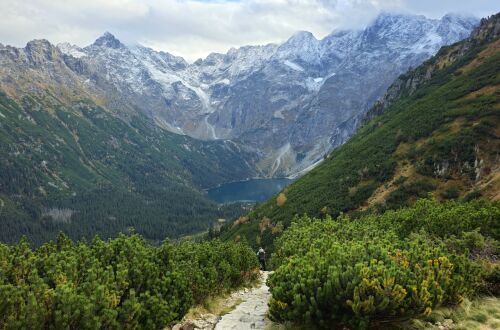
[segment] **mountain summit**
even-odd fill
[[[112,33],[106,32],[104,34],[94,41],[93,45],[96,46],[107,47],[115,49],[117,49],[124,46],[123,45]]]

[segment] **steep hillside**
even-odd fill
[[[160,128],[139,112],[125,121],[87,99],[61,100],[50,92],[39,89],[36,93],[19,95],[17,101],[0,91],[0,242],[15,242],[23,235],[27,235],[31,241],[38,244],[51,238],[61,229],[74,238],[91,237],[97,234],[107,238],[132,227],[149,239],[159,240],[206,229],[214,219],[227,216],[215,203],[208,200],[201,190],[237,178],[242,179],[253,175],[253,171],[242,157],[244,153],[234,143],[226,141],[203,142],[171,133]]]
[[[470,199],[482,196],[495,200],[500,200],[500,137],[500,18],[498,14],[482,22],[467,40],[441,49],[437,55],[417,68],[400,77],[389,90],[387,95],[367,115],[367,122],[350,141],[333,152],[315,169],[288,187],[277,197],[257,207],[250,215],[222,233],[225,237],[244,236],[252,243],[268,245],[284,226],[288,225],[295,215],[307,213],[312,216],[337,215],[343,212],[355,213],[367,210],[380,210],[394,208],[409,204],[417,198],[431,193],[439,199]]]

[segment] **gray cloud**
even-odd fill
[[[430,17],[439,17],[449,12],[457,12],[480,17],[495,13],[499,9],[496,0],[307,0],[242,0],[238,1],[148,0],[0,0],[0,43],[22,46],[31,39],[44,38],[56,43],[66,41],[82,46],[89,44],[105,31],[110,31],[120,39],[128,43],[140,43],[156,49],[168,51],[191,60],[205,56],[211,52],[226,52],[229,48],[249,44],[262,44],[284,41],[297,30],[312,31],[319,39],[336,29],[360,28],[366,25],[381,11],[423,14]]]

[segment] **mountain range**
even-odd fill
[[[60,51],[67,70],[67,77],[59,71],[56,78],[69,85],[80,85],[79,95],[83,92],[98,99],[107,107],[117,112],[141,111],[151,118],[161,127],[173,132],[204,140],[229,139],[246,148],[257,155],[254,167],[260,176],[294,176],[321,160],[326,153],[347,140],[359,123],[359,115],[370,108],[397,76],[435,54],[441,46],[453,43],[466,37],[477,23],[477,19],[448,14],[439,20],[411,15],[382,14],[365,29],[357,31],[336,31],[318,41],[310,32],[297,32],[284,43],[261,46],[246,46],[230,50],[225,54],[214,53],[191,64],[180,57],[138,45],[125,45],[110,33],[105,33],[92,44],[83,48],[64,43],[54,47],[42,41],[30,42],[25,49],[10,51],[46,54]]]

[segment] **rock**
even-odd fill
[[[180,323],[175,325],[171,330],[193,330],[197,329],[202,330],[209,330],[213,329],[215,325],[218,321],[220,317],[213,314],[205,314],[196,319],[190,319],[184,320]]]
[[[262,277],[263,283],[257,288],[242,290],[242,298],[243,302],[232,311],[222,317],[215,327],[216,330],[224,330],[233,329],[237,330],[256,329],[264,329],[267,310],[267,305],[270,298],[270,294],[269,289],[265,283],[269,273],[267,272],[262,272]]]

